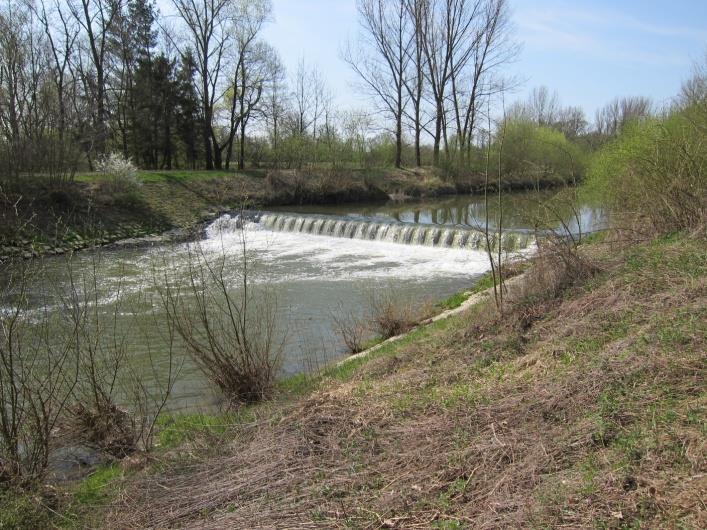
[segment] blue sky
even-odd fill
[[[707,0],[510,0],[515,37],[524,47],[516,63],[508,67],[508,71],[526,80],[521,89],[509,99],[523,98],[535,86],[544,85],[557,90],[563,104],[581,105],[591,118],[596,109],[615,96],[647,95],[660,104],[676,94],[682,81],[689,76],[692,63],[702,58],[707,51]],[[273,0],[274,18],[263,35],[279,52],[289,72],[294,72],[301,57],[311,64],[316,64],[325,75],[341,107],[365,106],[367,101],[357,93],[354,76],[338,56],[347,39],[355,37],[358,30],[354,0]],[[160,4],[165,5],[169,0],[160,0]]]

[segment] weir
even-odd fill
[[[467,227],[410,223],[391,221],[371,218],[365,219],[326,215],[247,211],[233,216],[226,214],[214,224],[214,228],[227,231],[240,229],[243,218],[249,222],[257,223],[261,228],[272,231],[385,242],[408,245],[420,245],[453,249],[486,250],[486,239],[483,231]],[[535,240],[533,233],[520,231],[507,231],[502,234],[501,243],[503,251],[516,251],[529,247]],[[489,237],[492,250],[498,250],[498,236],[491,233]]]

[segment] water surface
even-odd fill
[[[190,298],[188,291],[190,265],[196,253],[211,262],[225,261],[225,275],[233,294],[240,288],[242,252],[245,244],[252,269],[250,279],[255,289],[267,289],[277,300],[277,333],[284,341],[283,376],[309,370],[345,355],[345,347],[334,329],[332,314],[342,306],[356,313],[368,312],[373,294],[388,293],[397,300],[414,308],[439,301],[457,292],[471,288],[479,276],[488,270],[487,254],[478,250],[449,248],[293,232],[271,231],[256,223],[247,223],[243,231],[232,223],[217,222],[207,229],[204,240],[190,243],[169,244],[137,249],[118,249],[78,253],[69,261],[64,256],[44,260],[44,273],[30,286],[37,319],[44,313],[38,308],[45,307],[60,320],[66,314],[66,299],[72,277],[79,291],[91,292],[90,307],[105,328],[120,338],[133,375],[124,375],[124,382],[138,373],[145,377],[146,384],[156,393],[168,368],[166,353],[169,339],[166,316],[158,291],[165,281],[182,288],[188,306]],[[387,204],[289,208],[285,210],[305,215],[309,212],[376,220],[475,227],[485,216],[482,197],[455,197],[450,199],[401,205]],[[210,410],[219,403],[219,396],[177,341],[174,352],[181,371],[169,403],[172,410]],[[504,225],[512,229],[531,230],[537,227],[537,199],[523,194],[507,198]],[[579,215],[583,231],[599,225],[601,217],[597,210],[584,206]],[[572,213],[564,212],[565,218],[556,225],[576,226]],[[0,304],[6,309],[13,304],[9,297]],[[493,224],[496,210],[489,212]]]

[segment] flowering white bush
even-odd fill
[[[130,190],[139,187],[140,183],[138,179],[137,169],[130,159],[125,157],[120,153],[114,152],[99,159],[97,165],[97,170],[106,176],[111,185],[112,190],[116,192],[121,192]]]

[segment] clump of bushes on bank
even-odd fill
[[[501,161],[501,170],[504,180],[508,185],[517,184],[530,184],[537,189],[565,183],[575,183],[581,181],[584,176],[587,162],[587,155],[577,143],[569,141],[561,131],[541,125],[529,120],[517,119],[507,121],[503,143]],[[501,145],[497,142],[493,148],[495,152],[492,156],[494,163],[498,160],[498,150]],[[494,167],[493,175],[498,171]]]
[[[683,95],[673,109],[662,117],[635,122],[626,127],[616,140],[605,147],[594,157],[589,171],[588,190],[609,208],[614,225],[650,235],[704,227],[707,213],[707,91],[704,73],[698,74],[685,86],[703,87]]]

